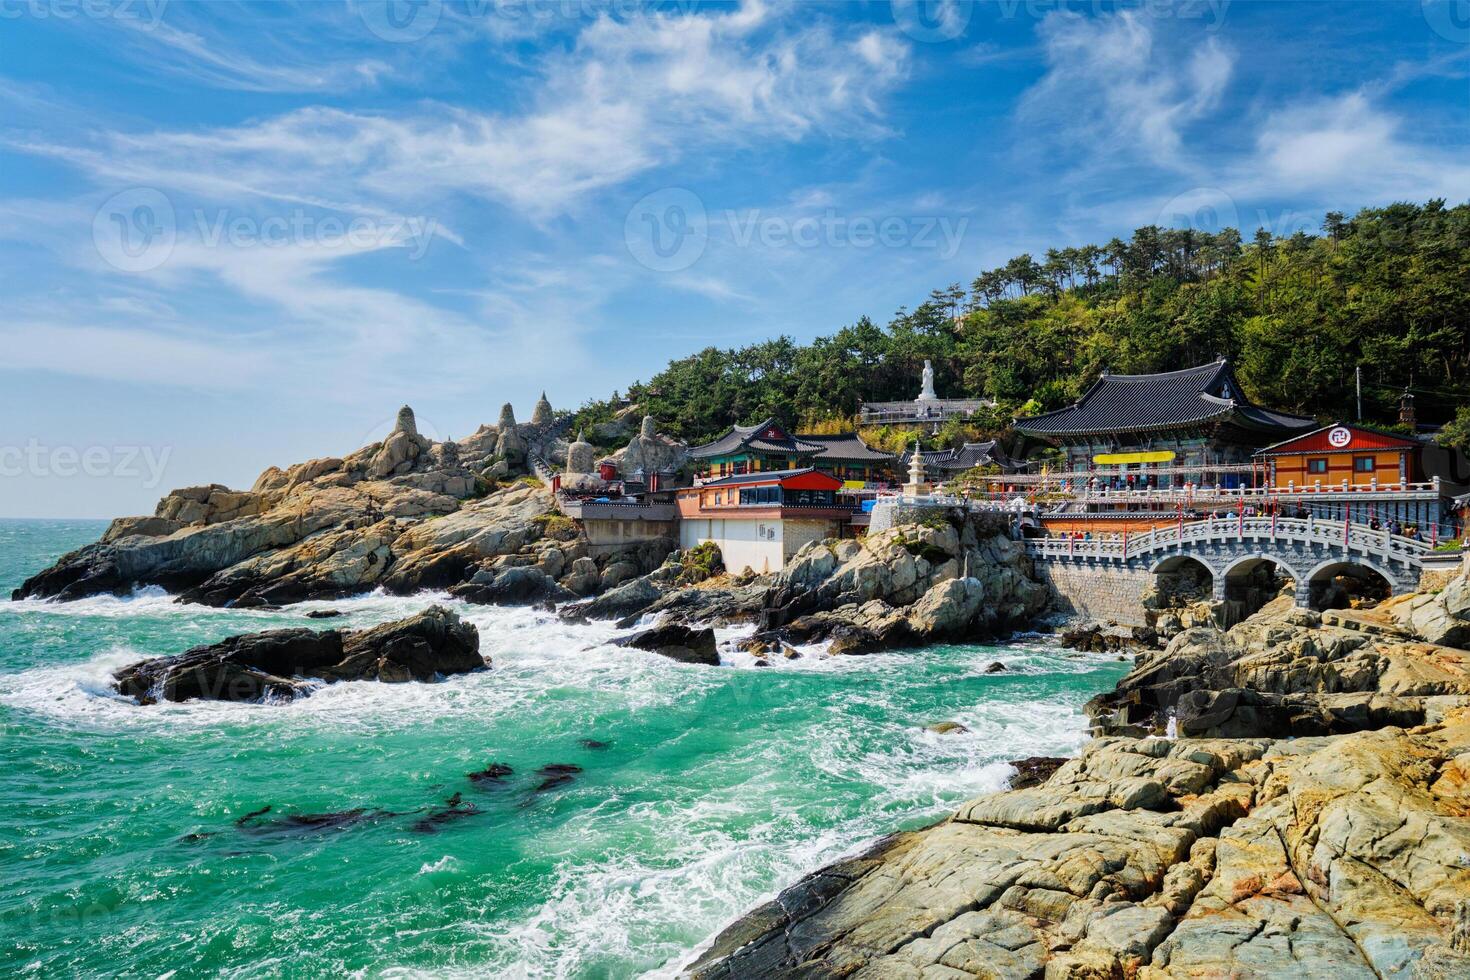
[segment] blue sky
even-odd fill
[[[462,437],[510,401],[523,417],[543,387],[561,408],[650,377],[672,356],[786,334],[808,339],[870,314],[875,320],[1021,252],[1102,240],[1148,223],[1316,229],[1323,213],[1407,199],[1470,198],[1470,3],[1154,2],[1131,4],[1012,2],[637,4],[620,0],[454,0],[258,6],[166,0],[0,0],[0,456],[0,516],[99,516],[147,512],[168,488],[208,481],[247,487],[264,467],[346,452],[386,432],[400,403],[412,404],[426,433]]]

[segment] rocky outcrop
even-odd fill
[[[714,666],[719,664],[714,633],[711,628],[696,628],[675,624],[665,624],[639,632],[629,637],[616,641],[616,645],[650,651],[681,662]]]
[[[626,478],[640,472],[647,474],[677,472],[685,468],[689,462],[687,446],[679,441],[658,434],[653,416],[644,416],[638,434],[631,439],[628,444],[611,457],[619,472]]]
[[[986,978],[1389,977],[1453,978],[1470,975],[1470,954],[1455,948],[1455,930],[1470,895],[1470,870],[1462,858],[1470,847],[1470,722],[1439,727],[1291,741],[1098,739],[1041,785],[974,799],[938,826],[886,838],[866,851],[814,873],[728,927],[686,971],[700,980],[737,977]]]
[[[405,406],[390,437],[347,456],[320,459],[263,473],[250,491],[233,491],[217,484],[174,490],[160,502],[154,516],[115,520],[99,542],[70,553],[17,588],[13,597],[73,599],[99,593],[126,594],[138,586],[157,585],[182,594],[182,600],[217,606],[249,607],[346,596],[380,588],[397,593],[463,587],[459,594],[473,601],[515,602],[585,597],[657,566],[668,548],[640,544],[593,559],[576,523],[557,514],[550,491],[521,481],[494,488],[468,469],[484,456],[482,432],[461,443],[434,443],[419,434],[411,411]]]
[[[237,636],[176,655],[138,662],[113,674],[116,690],[144,705],[165,701],[212,700],[281,702],[309,694],[317,681],[374,680],[386,682],[424,681],[485,668],[489,664],[479,653],[479,637],[474,625],[463,623],[455,613],[438,605],[412,617],[356,632],[287,629]]]
[[[1008,520],[1002,515],[953,512],[920,524],[903,525],[856,540],[829,540],[806,545],[780,573],[766,598],[756,639],[766,642],[807,642],[830,640],[832,652],[859,653],[905,645],[996,636],[1027,625],[1044,610],[1050,597],[1046,589],[1031,579],[1029,562],[1020,543],[1011,538]]]
[[[1405,628],[1430,643],[1461,648],[1470,649],[1470,565],[1466,565],[1467,570],[1451,580],[1440,592],[1428,594],[1416,594],[1394,598],[1380,604],[1380,610],[1393,618]]]
[[[1173,721],[1181,735],[1271,736],[1336,734],[1396,725],[1422,725],[1457,700],[1470,700],[1470,652],[1426,642],[1385,609],[1317,613],[1296,608],[1283,596],[1226,632],[1209,626],[1188,630],[1175,637],[1165,649],[1144,653],[1115,691],[1095,698],[1087,707],[1101,731],[1124,734],[1163,733]]]

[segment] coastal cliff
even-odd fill
[[[1228,631],[1188,629],[1089,707],[1103,731],[1129,730],[1131,736],[1098,737],[1040,785],[975,798],[935,827],[893,835],[800,881],[723,931],[685,973],[699,980],[741,977],[969,978],[1396,977],[1470,977],[1470,669],[1470,651],[1430,642],[1415,622],[1441,639],[1470,624],[1467,572],[1441,592],[1403,598],[1371,612],[1316,615],[1277,603]],[[1234,737],[1158,737],[1171,722],[1181,731]]]
[[[463,441],[434,442],[418,434],[411,410],[404,408],[391,435],[344,457],[327,457],[263,472],[248,492],[217,485],[177,489],[161,499],[153,515],[115,519],[99,541],[68,554],[15,589],[13,598],[75,599],[103,593],[125,594],[140,586],[156,585],[180,594],[184,601],[245,608],[343,596],[380,588],[400,595],[426,589],[460,589],[466,599],[485,602],[525,602],[590,595],[655,568],[674,547],[673,540],[653,540],[595,556],[574,523],[556,513],[552,493],[535,479],[509,479],[516,466],[524,469],[529,448],[555,446],[554,422],[517,424],[507,408],[498,427],[485,426]]]

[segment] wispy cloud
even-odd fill
[[[1020,101],[1022,121],[1044,133],[1046,142],[1096,154],[1144,157],[1159,166],[1181,166],[1185,161],[1184,144],[1187,127],[1202,120],[1218,107],[1234,68],[1235,54],[1213,34],[1188,47],[1156,44],[1155,21],[1132,10],[1092,17],[1068,12],[1051,13],[1039,26],[1048,71]]]

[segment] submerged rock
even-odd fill
[[[479,653],[479,634],[472,624],[463,623],[455,612],[436,605],[412,617],[356,632],[324,631],[296,628],[236,636],[172,656],[143,661],[121,669],[112,676],[117,690],[145,705],[160,701],[215,700],[240,701],[285,701],[310,693],[313,681],[376,680],[387,682],[428,681],[440,676],[482,669],[489,664]]]
[[[467,778],[476,783],[498,782],[513,774],[513,768],[507,764],[497,763],[492,763],[485,769],[467,774]]]
[[[285,834],[308,834],[343,829],[368,821],[395,816],[391,811],[360,808],[324,813],[289,814],[265,819],[274,809],[269,805],[236,819],[235,825],[243,831],[254,833]],[[201,838],[207,835],[190,835]]]
[[[537,774],[545,778],[533,788],[533,792],[540,793],[564,785],[573,781],[576,775],[583,771],[581,767],[573,764],[550,764],[537,769]]]
[[[445,805],[441,808],[433,810],[412,825],[411,829],[417,833],[435,833],[444,825],[480,812],[475,805],[464,801],[461,793],[457,792],[446,800]]]

